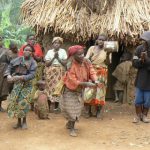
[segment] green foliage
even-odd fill
[[[22,44],[24,44],[26,40],[26,36],[31,33],[33,33],[33,30],[30,28],[21,24],[20,21],[20,15],[19,17],[20,11],[20,7],[23,1],[24,0],[0,0],[0,36],[1,34],[4,38],[4,46],[8,48],[11,41],[17,43],[19,48]]]

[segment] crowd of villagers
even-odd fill
[[[3,38],[0,36],[0,104],[0,112],[5,111],[2,107],[2,101],[6,99],[8,100],[8,105],[7,110],[9,118],[17,118],[17,124],[12,127],[15,129],[27,129],[27,122],[26,118],[30,109],[34,109],[34,110],[39,119],[49,119],[48,115],[49,111],[57,112],[57,113],[61,111],[67,121],[66,126],[69,131],[70,136],[77,136],[77,133],[75,129],[75,124],[80,118],[83,106],[85,109],[85,113],[87,118],[92,116],[93,110],[95,111],[95,116],[99,119],[101,110],[105,104],[105,99],[107,83],[108,66],[110,63],[110,52],[107,52],[104,48],[104,42],[108,38],[104,35],[99,35],[94,46],[91,46],[85,56],[84,47],[80,45],[75,45],[68,48],[68,50],[61,48],[64,40],[60,37],[53,37],[52,44],[53,48],[49,50],[45,55],[39,43],[37,43],[34,35],[29,35],[27,38],[27,42],[18,50],[16,43],[11,43],[9,49],[4,48],[3,43]],[[146,31],[139,37],[143,43],[137,47],[133,58],[128,52],[123,54],[118,65],[113,73],[113,75],[117,80],[114,87],[115,95],[115,102],[121,101],[123,93],[124,84],[127,82],[124,76],[124,72],[128,72],[130,66],[133,66],[138,69],[137,75],[135,83],[136,89],[135,105],[136,115],[133,122],[138,123],[141,121],[148,123],[149,121],[147,116],[150,105],[150,32]],[[118,76],[119,72],[121,76]]]

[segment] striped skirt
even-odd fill
[[[64,93],[60,102],[60,104],[61,110],[65,118],[70,121],[75,121],[79,120],[79,118],[81,115],[82,110],[84,103],[81,97],[81,93],[76,92],[72,91],[68,90],[70,89],[65,89]]]

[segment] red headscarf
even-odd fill
[[[70,57],[77,53],[79,51],[83,51],[84,47],[79,45],[76,45],[69,47],[68,52],[68,57]]]

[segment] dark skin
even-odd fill
[[[147,42],[143,40],[142,42],[144,46],[144,49],[142,53],[141,51],[141,61],[144,63],[148,56],[147,52],[148,54],[148,47],[149,49],[148,44]]]
[[[105,42],[107,40],[106,36],[100,35],[96,41],[96,45],[97,43],[96,48],[97,53],[98,52],[102,50],[103,50],[104,46],[104,40]],[[108,65],[110,64],[110,60],[109,57],[110,53],[107,53],[106,57],[105,64]],[[91,55],[91,57],[92,57],[92,56]]]
[[[36,42],[35,36],[31,36],[27,39],[27,43],[31,45],[32,46],[33,46],[37,43]],[[33,53],[33,58],[38,62],[39,62],[43,59],[41,57],[35,56]]]
[[[54,58],[50,61],[46,61],[46,65],[47,67],[51,66],[54,60],[57,59],[61,65],[62,64],[64,67],[66,65],[67,61],[65,60],[61,60],[59,57],[58,52],[60,48],[62,43],[58,40],[57,40],[53,43],[54,53],[55,51]]]
[[[27,48],[26,46],[23,53],[24,57],[24,58],[26,61],[30,60],[30,59],[32,55],[32,51],[31,47],[27,46]],[[24,77],[22,76],[12,76],[14,77],[11,76],[6,77],[8,78],[8,82],[15,82],[20,80],[21,81],[25,80],[24,79]]]

